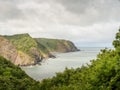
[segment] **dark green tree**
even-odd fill
[[[116,40],[113,41],[113,44],[115,48],[116,48],[120,47],[120,28],[119,30],[116,34],[116,38],[115,36]]]

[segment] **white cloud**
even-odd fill
[[[113,7],[115,8],[111,11],[115,13],[113,14],[109,13],[110,15],[109,17],[105,16],[107,12],[104,14],[102,14],[102,18],[100,18],[101,9],[99,8],[94,8],[89,6],[89,8],[86,8],[84,12],[80,13],[76,13],[67,9],[64,4],[59,3],[54,0],[44,0],[46,1],[38,0],[21,0],[23,1],[18,0],[19,2],[12,0],[12,1],[6,3],[10,6],[6,7],[5,8],[6,4],[3,3],[3,10],[1,7],[0,11],[2,14],[0,17],[5,17],[1,19],[0,20],[0,33],[3,34],[8,34],[25,33],[29,33],[31,36],[36,37],[42,37],[55,38],[59,38],[71,40],[75,42],[76,43],[87,43],[85,42],[92,43],[111,43],[114,38],[116,32],[119,27],[120,23],[119,22],[119,18],[117,21],[117,11],[115,11],[113,10],[119,10],[119,8],[117,7]],[[8,16],[5,14],[12,15],[12,17],[9,16],[9,19]],[[13,2],[11,2],[14,1],[15,6],[13,8]],[[18,13],[10,12],[8,11],[14,11]],[[3,0],[0,2],[5,2]],[[17,12],[20,11],[19,13]],[[16,18],[11,18],[14,17]],[[8,1],[10,0],[6,0]],[[19,15],[19,19],[18,17]]]

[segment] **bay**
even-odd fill
[[[56,75],[54,74],[57,72],[63,72],[67,66],[67,68],[77,68],[83,66],[81,65],[86,65],[87,63],[90,64],[90,60],[95,59],[97,55],[100,51],[100,50],[105,48],[102,47],[84,47],[80,48],[81,51],[76,52],[64,53],[60,53],[56,54],[56,58],[54,59],[43,60],[45,61],[40,64],[42,65],[38,65],[32,66],[22,67],[22,68],[29,76],[38,81],[39,80],[45,79],[46,78],[50,78]]]

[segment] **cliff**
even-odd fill
[[[38,43],[28,34],[17,34],[19,35],[7,36],[3,36],[6,38],[9,40],[10,40],[11,43],[16,47],[17,51],[17,52],[19,56],[20,57],[16,58],[16,60],[15,64],[23,65],[27,65],[36,64],[42,60],[43,55],[41,51],[38,47]]]
[[[45,58],[51,58],[56,57],[50,53],[55,52],[69,52],[78,51],[78,50],[72,42],[67,40],[52,39],[38,38],[33,38],[28,34],[16,34],[18,35],[6,36],[0,36],[0,55],[3,56],[8,59],[12,62],[17,65],[32,65],[37,64],[43,60]]]
[[[30,55],[26,50],[25,52],[23,48],[25,47],[23,46],[24,44],[23,42],[22,46],[19,42],[19,39],[15,44],[14,40],[10,39],[13,41],[11,41],[3,37],[0,37],[0,55],[4,57],[9,60],[11,60],[11,62],[17,65],[26,65],[35,64],[35,59],[32,57]]]
[[[16,48],[11,42],[3,37],[0,36],[0,55],[6,58],[7,59],[11,60],[14,64],[18,55]]]
[[[60,52],[64,53],[65,52],[71,52],[78,51],[77,47],[70,41],[66,40],[58,39],[54,39],[40,38],[35,38],[36,41],[40,44],[44,46],[48,49],[49,52]]]

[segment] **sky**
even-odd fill
[[[118,30],[120,26],[120,16],[119,18],[120,12],[120,0],[0,0],[0,34],[3,35],[11,35],[15,34],[28,33],[33,37],[55,38],[60,39],[64,39],[72,41],[78,46],[84,46],[91,47],[95,46],[99,47],[103,46],[104,47],[109,47],[114,39],[115,35]]]

